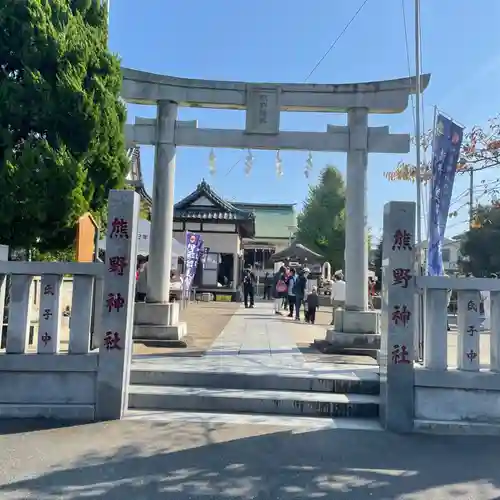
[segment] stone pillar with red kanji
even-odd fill
[[[99,365],[97,383],[96,420],[108,420],[122,418],[127,407],[129,378],[133,341],[133,323],[138,232],[139,194],[129,190],[112,190],[109,197],[108,220],[106,239],[105,269],[102,311],[99,345]]]
[[[411,432],[413,428],[414,408],[414,330],[417,319],[417,311],[415,311],[415,240],[415,202],[389,202],[384,206],[382,285],[381,347],[379,359],[381,384],[380,391],[380,419],[386,429],[397,432]]]

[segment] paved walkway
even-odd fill
[[[218,371],[241,373],[250,373],[300,374],[312,376],[331,377],[353,376],[373,378],[377,376],[379,366],[367,364],[357,364],[308,362],[296,344],[312,343],[315,338],[324,338],[325,330],[323,326],[311,325],[296,321],[274,314],[272,303],[257,303],[254,309],[239,308],[216,340],[202,358],[174,358],[161,355],[134,355],[131,369],[140,368],[177,370]]]
[[[30,432],[30,422],[0,422],[0,499],[75,500],[79,498],[111,500],[140,499],[215,500],[223,499],[284,500],[312,499],[337,500],[492,500],[500,498],[500,473],[497,463],[500,437],[400,435],[383,432],[336,430],[329,419],[315,419],[260,416],[249,417],[238,415],[231,424],[216,417],[199,422],[185,412],[171,421],[117,421]],[[273,315],[270,305],[258,304],[254,310],[239,309],[206,355],[201,358],[176,358],[158,355],[134,355],[134,366],[145,363],[154,369],[217,369],[247,372],[258,371],[320,373],[335,373],[338,378],[347,373],[373,377],[374,367],[363,365],[320,364],[308,363],[297,347],[304,337],[324,336],[324,328],[301,324]]]
[[[378,367],[368,363],[368,358],[352,357],[340,356],[328,358],[328,363],[308,361],[297,345],[311,344],[315,339],[323,339],[325,335],[325,325],[310,325],[274,314],[272,302],[256,303],[255,309],[246,309],[242,306],[237,309],[223,330],[202,358],[165,357],[161,351],[159,353],[134,355],[132,366],[144,368],[145,363],[151,369],[192,370],[201,370],[255,373],[308,373],[312,375],[339,374],[346,373],[350,375],[364,373],[369,377],[378,372]],[[458,340],[456,328],[452,324],[452,330],[448,334],[448,367],[455,367],[457,363],[457,344]],[[486,369],[489,365],[489,332],[482,332],[480,345],[481,364]],[[336,358],[343,358],[343,362],[338,364]]]
[[[121,500],[125,499],[234,500],[491,500],[500,498],[500,471],[498,465],[499,437],[396,435],[390,433],[324,429],[318,430],[291,429],[282,426],[199,423],[182,420],[170,423],[118,421],[30,432],[26,422],[0,423],[0,499],[5,500]]]

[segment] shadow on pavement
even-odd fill
[[[0,419],[0,437],[5,435],[26,433],[39,431],[69,428],[74,429],[79,427],[94,424],[90,421],[86,422],[81,420],[75,421],[66,420],[64,421],[53,419]]]
[[[70,432],[51,432],[45,437],[46,455],[39,451],[43,444],[41,436],[24,444],[28,449],[30,460],[24,459],[17,450],[18,471],[9,473],[9,462],[0,454],[0,498],[7,500],[24,498],[73,500],[78,498],[110,500],[137,499],[231,499],[276,500],[308,499],[337,500],[345,499],[458,500],[466,499],[491,500],[500,496],[500,471],[498,465],[499,439],[488,437],[397,435],[381,432],[338,430],[292,431],[257,425],[263,435],[241,437],[241,427],[251,434],[256,432],[249,426],[240,426],[235,436],[235,426],[230,424],[156,423],[124,421],[120,423],[98,424],[81,428],[72,437]],[[9,443],[2,443],[0,450],[9,450]]]

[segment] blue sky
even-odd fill
[[[111,0],[110,35],[111,49],[121,57],[123,66],[174,76],[210,79],[281,82],[303,82],[306,77],[361,4],[361,0],[254,0],[247,2],[240,0],[142,0],[140,7],[136,0]],[[434,104],[468,127],[484,123],[500,110],[500,29],[500,0],[478,0],[474,3],[462,0],[422,0],[422,71],[432,73],[431,83],[424,95],[424,128],[431,128]],[[216,149],[217,173],[211,177],[208,168],[209,149],[200,148],[179,148],[177,156],[175,200],[190,193],[204,176],[223,197],[240,201],[288,203],[297,203],[299,210],[307,194],[309,182],[315,183],[322,166],[332,163],[345,173],[346,155],[315,153],[313,174],[308,180],[302,175],[308,152],[282,152],[284,176],[278,179],[275,172],[275,151],[256,151],[253,170],[248,178],[243,171],[246,151]],[[370,0],[349,29],[310,78],[310,83],[345,83],[388,79],[408,76],[408,68],[401,0]],[[376,237],[381,232],[383,204],[390,200],[415,200],[415,186],[409,183],[386,181],[383,172],[392,170],[404,156],[372,154],[369,159],[369,223]],[[236,111],[181,109],[179,119],[197,119],[202,127],[227,128],[244,128],[244,113]],[[326,131],[326,124],[346,124],[346,115],[287,113],[282,120],[282,130]],[[389,125],[392,132],[413,132],[411,105],[403,115],[370,116],[370,125]],[[151,191],[153,171],[153,149],[142,146],[142,161],[147,188]],[[407,17],[411,64],[413,69],[413,0],[404,0]],[[450,220],[448,234],[455,234],[465,227],[468,212],[465,206],[457,218]],[[128,119],[132,122],[135,116],[154,116],[155,110],[149,107],[130,106]],[[454,190],[455,199],[468,187],[468,178],[459,175]],[[477,180],[494,177],[495,170],[476,175]],[[466,199],[458,199],[451,209],[459,208]]]

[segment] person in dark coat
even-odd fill
[[[298,272],[298,276],[295,281],[293,288],[293,294],[295,297],[295,319],[300,321],[300,310],[302,305],[304,301],[306,291],[307,283],[307,278],[304,270],[302,269]]]
[[[243,277],[243,285],[244,303],[246,308],[251,307],[249,308],[254,308],[254,286],[256,282],[256,277],[249,267],[248,269],[245,270]]]
[[[264,287],[263,296],[264,300],[269,299],[267,300],[271,299],[272,279],[270,276],[268,272],[266,272],[264,278]]]
[[[307,323],[314,324],[315,322],[316,311],[319,307],[319,298],[317,292],[317,288],[313,286],[312,292],[306,296],[306,311],[305,318]]]

